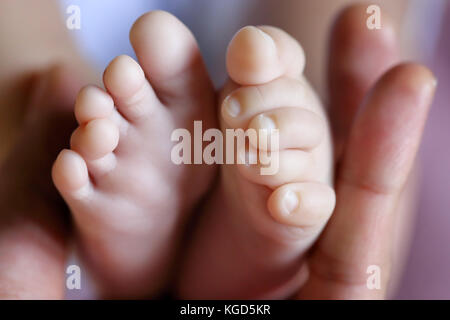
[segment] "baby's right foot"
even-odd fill
[[[230,129],[279,130],[279,146],[270,146],[272,160],[279,158],[276,174],[261,175],[262,165],[222,165],[221,182],[212,198],[200,223],[183,265],[179,293],[183,299],[216,298],[223,299],[287,298],[296,291],[307,278],[307,268],[302,259],[324,227],[334,208],[335,198],[332,183],[332,152],[329,130],[324,110],[312,89],[302,75],[304,60],[303,51],[297,42],[281,30],[271,27],[247,27],[240,30],[230,43],[227,55],[227,67],[231,80],[222,92],[221,125],[223,131]],[[253,144],[248,152],[254,154],[262,149]]]
[[[130,38],[140,64],[125,55],[113,60],[104,72],[104,82],[107,92],[97,87],[90,86],[83,89],[78,95],[75,112],[79,125],[71,137],[71,150],[63,150],[54,164],[53,173],[54,183],[70,207],[79,230],[83,252],[96,277],[100,279],[103,293],[112,296],[138,297],[155,294],[165,285],[181,230],[188,213],[195,205],[206,190],[214,174],[214,166],[177,166],[171,162],[171,134],[176,127],[192,130],[194,120],[202,120],[203,128],[208,129],[214,124],[214,91],[201,58],[197,45],[190,31],[172,15],[157,10],[141,17],[131,29]],[[195,188],[190,187],[195,179]]]

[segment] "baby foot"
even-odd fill
[[[154,11],[140,17],[131,29],[130,39],[138,58],[139,64],[127,56],[120,56],[114,59],[105,70],[103,80],[107,91],[91,85],[82,89],[77,97],[75,113],[79,126],[74,132],[71,139],[71,150],[62,151],[55,162],[53,170],[53,180],[72,212],[79,231],[82,251],[95,276],[99,279],[103,293],[109,296],[137,297],[157,294],[166,283],[183,225],[189,213],[206,190],[214,174],[214,166],[177,166],[171,162],[171,134],[176,127],[192,130],[194,120],[202,120],[204,129],[212,126],[215,100],[214,92],[194,37],[182,23],[166,12]]]
[[[213,298],[228,299],[287,298],[307,279],[307,269],[302,259],[325,225],[334,208],[335,196],[332,187],[332,150],[328,125],[322,105],[303,76],[304,56],[302,49],[294,39],[276,27],[245,27],[238,32],[229,44],[227,55],[227,67],[230,78],[222,93],[220,121],[223,129],[279,129],[279,145],[268,146],[272,157],[278,157],[278,170],[273,175],[262,175],[260,169],[264,168],[261,163],[251,164],[222,165],[221,170],[221,182],[206,208],[184,262],[178,290],[181,297],[191,299]],[[247,151],[252,156],[262,149],[250,144]]]

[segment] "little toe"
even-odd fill
[[[71,150],[64,149],[66,150],[61,151],[54,163],[52,170],[52,177],[54,184],[63,197],[68,201],[71,199],[86,197],[90,191],[90,183],[88,171],[85,161],[79,154]]]
[[[268,200],[268,209],[274,219],[278,222],[287,225],[305,228],[314,228],[317,232],[315,235],[323,228],[334,210],[336,198],[334,190],[327,184],[308,182],[302,183],[293,183],[281,186],[272,193]]]

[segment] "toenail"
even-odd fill
[[[263,37],[269,46],[271,46],[275,51],[276,49],[276,45],[272,37],[260,29],[258,28],[256,28]]]
[[[224,103],[225,105],[225,110],[230,117],[236,117],[240,114],[241,110],[240,104],[238,100],[229,96],[225,99]]]
[[[268,131],[268,133],[269,133],[276,129],[276,125],[273,119],[269,116],[263,115],[265,114],[260,114],[257,118],[258,125],[260,129],[263,129]]]
[[[299,205],[299,199],[296,193],[290,190],[288,190],[285,194],[282,200],[282,207],[284,211],[285,214],[288,215],[292,213]]]

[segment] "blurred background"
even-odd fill
[[[327,36],[334,17],[342,7],[355,1],[337,0],[286,0],[282,1],[256,0],[171,0],[167,1],[147,0],[124,1],[120,0],[61,0],[61,12],[64,17],[68,16],[66,10],[71,4],[79,5],[81,12],[81,28],[70,32],[86,59],[90,60],[101,72],[114,57],[121,54],[134,55],[128,40],[128,33],[133,22],[141,15],[149,10],[160,9],[169,11],[178,17],[192,30],[198,41],[215,84],[218,88],[225,81],[225,55],[227,43],[238,29],[246,25],[270,24],[283,28],[299,40],[306,53],[306,75],[325,101],[325,80]],[[450,299],[450,202],[450,36],[450,0],[397,0],[393,1],[373,1],[369,3],[381,6],[382,15],[386,13],[394,18],[403,59],[420,61],[433,70],[438,78],[438,89],[426,130],[420,154],[420,183],[417,202],[417,214],[412,233],[412,244],[406,260],[404,272],[400,275],[399,286],[393,298],[402,299]],[[74,298],[85,297],[85,293],[70,291],[67,297]]]

